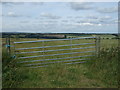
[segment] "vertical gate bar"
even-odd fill
[[[10,42],[10,36],[9,34],[8,43],[8,49],[9,55],[11,55],[11,51]]]
[[[71,52],[72,50],[72,39],[70,40],[71,46]]]
[[[42,44],[43,50],[42,48],[43,54],[43,59],[45,59],[44,52],[44,40],[43,40]]]
[[[8,37],[6,37],[6,53],[8,53],[8,46],[7,48],[8,42]]]
[[[98,57],[100,54],[99,55],[100,52],[100,37],[98,37]]]
[[[71,51],[72,54],[72,39],[70,39]]]
[[[14,47],[14,52],[13,50],[14,54],[13,52],[14,55],[13,58],[16,58],[16,52],[15,48],[16,50],[15,43],[13,43]]]
[[[96,56],[98,56],[98,37],[96,37],[95,42],[96,52]]]

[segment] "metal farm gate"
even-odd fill
[[[13,42],[14,44],[14,54],[19,64],[20,63],[24,65],[24,66],[36,68],[37,67],[41,67],[48,66],[48,65],[56,63],[69,64],[83,63],[90,59],[90,57],[96,55],[99,51],[99,38],[93,37],[80,37],[82,38],[78,38],[62,39],[44,40],[33,41],[29,41]]]

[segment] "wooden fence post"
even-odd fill
[[[96,40],[96,54],[99,58],[100,48],[100,37],[97,37]]]

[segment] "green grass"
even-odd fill
[[[118,53],[119,49],[117,46],[117,40],[108,41],[103,40],[102,42],[101,40],[101,49],[100,56],[98,57],[91,57],[91,59],[86,63],[67,65],[60,63],[56,64],[52,64],[47,67],[31,68],[23,67],[18,64],[16,64],[17,59],[13,60],[9,55],[6,55],[6,53],[3,53],[2,62],[3,60],[3,87],[6,88],[117,88],[118,86],[118,73],[117,69],[118,65]],[[63,44],[67,42],[59,42],[59,43]],[[50,45],[54,45],[53,43],[49,43]],[[22,45],[22,47],[27,47],[24,45]],[[21,47],[21,45],[20,45],[16,47]],[[80,42],[84,42],[86,41],[82,41]],[[33,45],[35,44],[31,44],[31,46]],[[74,42],[75,43],[79,41]],[[57,43],[54,44],[57,44],[58,42]]]
[[[17,64],[15,59],[14,59],[4,51],[2,53],[2,86],[4,87],[8,87],[8,88],[13,86],[17,86],[15,85],[20,83],[18,81],[22,79],[22,78],[19,77],[19,73],[17,73],[18,67],[19,67],[21,66]]]
[[[100,56],[99,57],[95,57],[93,62],[90,62],[86,63],[86,67],[90,68],[88,69],[90,70],[86,73],[88,74],[87,76],[92,79],[93,78],[97,80],[97,79],[103,82],[104,84],[107,88],[112,87],[116,88],[114,87],[118,86],[119,79],[117,78],[119,77],[118,70],[118,66],[119,60],[118,62],[118,57],[120,54],[120,49],[119,47],[115,48],[117,47],[111,47],[113,48],[102,49],[100,53]],[[91,76],[92,75],[94,76]]]
[[[100,44],[101,50],[103,48],[107,48],[118,47],[118,42],[120,42],[116,39],[101,39]]]

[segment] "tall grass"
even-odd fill
[[[6,88],[15,87],[18,85],[23,78],[20,77],[20,73],[21,73],[23,72],[19,72],[18,69],[20,66],[20,65],[16,63],[16,60],[12,58],[13,57],[4,51],[2,53],[2,87]]]
[[[104,49],[104,47],[99,54],[99,57],[95,57],[93,61],[91,62],[86,63],[86,67],[90,68],[89,69],[89,73],[88,71],[86,74],[87,77],[92,79],[93,78],[97,80],[101,80],[104,84],[106,87],[120,87],[119,85],[120,85],[118,69],[118,65],[119,61],[118,62],[118,57],[120,54],[120,48],[118,47],[111,47],[113,48],[108,48]]]
[[[111,88],[115,88],[119,86],[118,75],[118,52],[120,49],[120,48],[116,47],[118,48],[113,47],[113,48],[102,49],[100,53],[99,57],[92,57],[87,63],[81,64],[67,65],[55,64],[47,67],[35,68],[21,68],[23,67],[18,68],[19,65],[17,65],[15,60],[14,60],[9,56],[4,53],[3,56],[3,87],[8,87],[8,88],[12,87],[33,88],[73,88],[93,87],[95,88],[100,87]]]

